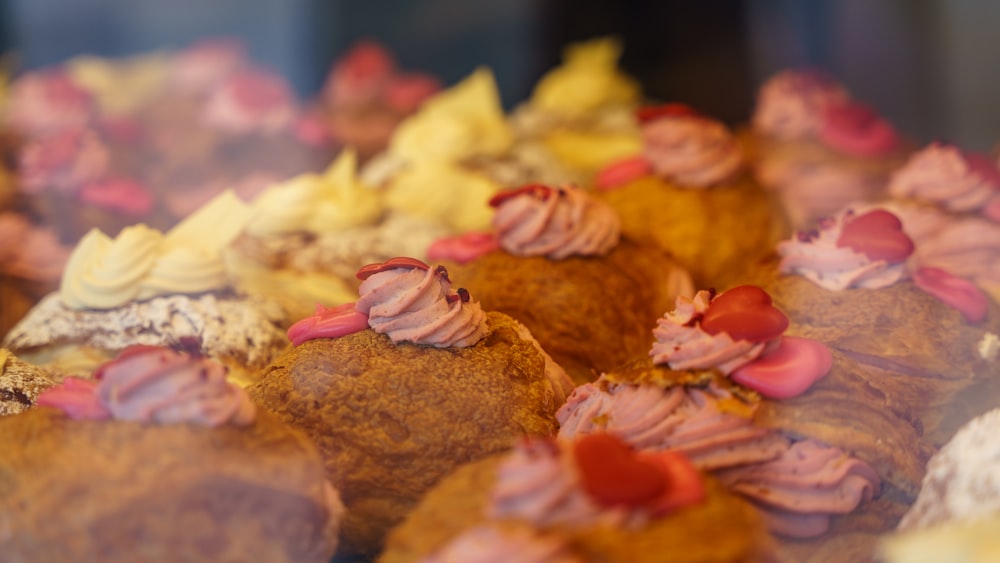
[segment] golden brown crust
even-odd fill
[[[292,424],[305,430],[316,442],[324,456],[330,481],[340,490],[349,514],[342,527],[342,554],[373,554],[380,548],[384,534],[408,512],[424,492],[457,465],[506,449],[522,434],[549,435],[556,431],[554,394],[544,374],[544,360],[533,345],[518,336],[515,321],[499,313],[488,313],[489,334],[473,347],[440,349],[409,344],[396,345],[371,329],[339,338],[308,341],[286,352],[266,370],[260,383],[248,389],[253,398]]]
[[[770,252],[776,242],[787,235],[788,229],[780,212],[761,187],[744,176],[731,184],[700,189],[680,187],[653,176],[647,176],[620,188],[600,193],[599,197],[612,205],[621,218],[623,234],[637,240],[649,241],[675,256],[680,264],[689,270],[699,288],[722,287],[751,262]]]
[[[683,509],[659,519],[641,529],[632,531],[612,527],[570,528],[553,528],[554,532],[568,538],[572,551],[581,555],[588,561],[673,562],[745,562],[770,560],[771,542],[763,523],[754,509],[724,489],[712,479],[706,479],[707,497],[705,502]],[[441,548],[463,531],[485,522],[489,497],[502,456],[495,456],[463,466],[441,481],[388,537],[386,548],[379,559],[380,563],[412,563]]]
[[[263,412],[250,428],[226,427],[211,429],[190,425],[152,425],[115,421],[73,421],[55,409],[41,408],[0,419],[0,443],[19,446],[6,448],[0,459],[0,525],[0,551],[8,561],[171,561],[204,560],[328,561],[333,551],[335,530],[325,503],[322,465],[314,446],[302,435]]]
[[[611,253],[603,257],[573,257],[557,261],[542,257],[517,257],[498,250],[464,265],[445,263],[454,286],[466,288],[487,310],[503,312],[525,324],[545,350],[578,383],[593,381],[601,372],[613,369],[633,358],[647,356],[653,341],[652,331],[658,318],[675,306],[676,292],[668,282],[670,270],[678,267],[672,257],[650,245],[641,245],[624,238]]]
[[[45,389],[56,383],[49,374],[40,368],[26,363],[18,359],[8,350],[0,348],[0,416],[17,414],[26,410],[34,404],[38,394]]]

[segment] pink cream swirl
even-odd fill
[[[777,249],[782,258],[779,268],[782,273],[801,275],[825,289],[837,291],[849,288],[880,288],[889,286],[905,278],[907,273],[905,261],[913,251],[913,244],[902,230],[901,224],[896,218],[897,226],[867,231],[847,227],[855,218],[855,211],[848,209],[834,217],[821,220],[818,230],[797,233],[792,239],[779,243]],[[884,243],[893,244],[899,248],[889,259],[874,258],[864,251],[866,244],[879,245]],[[845,231],[849,237],[857,243],[845,244]],[[875,210],[882,213],[890,215],[886,210]]]
[[[490,203],[496,210],[492,223],[495,230],[500,247],[515,256],[545,256],[551,259],[558,260],[573,256],[607,255],[618,243],[620,238],[620,219],[610,206],[593,198],[575,187],[552,188],[539,185],[530,185],[494,196]]]
[[[726,332],[710,334],[703,329],[697,321],[708,309],[711,298],[709,291],[698,291],[693,299],[681,296],[677,298],[675,310],[667,313],[657,321],[657,328],[652,332],[656,340],[649,354],[657,364],[666,364],[672,369],[678,370],[699,369],[717,369],[726,375],[759,357],[768,346],[768,342],[754,342],[742,339],[736,340]]]
[[[634,448],[641,450],[675,450],[684,453],[698,469],[709,470],[732,467],[775,459],[787,449],[788,441],[778,433],[752,425],[752,417],[724,411],[719,401],[735,399],[721,389],[687,389],[679,386],[666,389],[653,385],[612,384],[603,386],[599,384],[590,383],[578,387],[555,415],[560,424],[559,438],[568,439],[597,432],[609,432],[621,438]]]
[[[11,96],[7,106],[7,120],[14,128],[31,137],[51,134],[63,128],[79,128],[85,126],[95,114],[96,105],[93,96],[84,88],[72,81],[69,75],[61,70],[52,69],[27,73],[15,80],[12,86]]]
[[[722,123],[699,115],[669,115],[650,120],[642,125],[642,134],[644,141],[644,155],[657,175],[685,186],[702,188],[721,183],[729,179],[742,169],[744,160],[739,143]]]
[[[94,131],[84,128],[68,128],[47,136],[38,138],[28,143],[22,150],[19,156],[19,173],[25,192],[35,194],[48,190],[63,192],[73,192],[85,184],[99,179],[105,175],[110,165],[110,152]]]
[[[823,117],[828,107],[846,102],[849,98],[849,94],[840,84],[824,73],[813,70],[786,70],[770,78],[760,89],[752,120],[755,128],[765,134],[784,140],[793,140],[813,137],[817,135],[823,123]]]
[[[294,123],[297,111],[295,97],[291,87],[283,77],[268,70],[248,68],[233,73],[225,78],[211,93],[203,108],[202,119],[207,125],[230,134],[278,134],[290,129]]]
[[[377,332],[388,335],[394,343],[409,342],[437,347],[465,347],[473,345],[484,337],[488,331],[485,314],[478,302],[473,301],[464,289],[453,292],[446,271],[442,266],[432,269],[421,263],[422,267],[390,267],[365,275],[359,289],[360,297],[355,306],[356,312],[368,316],[369,326]]]
[[[166,424],[191,423],[214,428],[226,424],[244,426],[255,420],[256,408],[244,390],[226,381],[226,367],[204,357],[163,347],[139,345],[125,349],[113,360],[101,366],[94,374],[96,383],[73,379],[44,393],[39,398],[39,405],[59,408],[75,419],[109,419]]]
[[[515,561],[522,563],[583,563],[583,559],[571,553],[566,540],[554,535],[544,535],[537,531],[524,528],[504,530],[492,525],[485,524],[470,529],[456,537],[435,553],[420,560],[421,563],[507,563]]]
[[[782,535],[794,537],[813,537],[826,533],[832,515],[850,513],[862,503],[871,499],[881,486],[880,478],[873,468],[866,463],[850,456],[841,450],[810,439],[794,443],[781,457],[769,462],[720,471],[716,474],[720,481],[730,489],[750,499],[763,513],[771,530]]]
[[[954,212],[977,212],[1000,200],[1000,170],[993,162],[982,156],[972,153],[965,153],[955,146],[933,143],[910,157],[906,164],[894,173],[888,185],[888,190],[893,197],[914,199],[933,203]]]
[[[920,266],[933,267],[948,271],[952,274],[970,280],[982,289],[995,296],[1000,296],[1000,223],[976,217],[970,217],[955,220],[921,242],[916,250],[914,260]]]

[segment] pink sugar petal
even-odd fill
[[[368,316],[355,310],[355,303],[351,302],[331,308],[324,308],[318,305],[316,314],[301,320],[292,325],[286,333],[295,347],[309,340],[324,338],[335,338],[359,332],[368,328]]]
[[[493,233],[472,232],[453,237],[447,237],[435,240],[430,246],[427,252],[428,259],[433,261],[442,260],[451,260],[461,264],[465,264],[499,248],[499,244]]]
[[[61,384],[43,391],[36,400],[36,406],[57,408],[75,420],[107,420],[111,418],[111,414],[101,402],[97,393],[98,381],[69,377],[64,380]]]
[[[637,156],[618,161],[609,165],[599,172],[596,181],[596,185],[599,190],[608,191],[621,187],[628,183],[648,175],[652,174],[652,167],[648,160],[643,156]]]
[[[989,309],[989,298],[972,282],[954,275],[942,269],[933,267],[921,267],[913,273],[913,281],[919,288],[959,311],[969,323],[975,324],[984,321]]]
[[[832,367],[832,354],[826,346],[814,340],[789,336],[784,336],[777,348],[733,372],[729,377],[734,381],[759,392],[763,396],[776,399],[785,399],[795,397],[807,391],[811,385],[826,375]]]

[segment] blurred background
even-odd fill
[[[508,108],[527,97],[538,77],[556,64],[565,43],[613,33],[625,41],[622,67],[641,81],[650,99],[686,102],[736,125],[750,115],[755,89],[767,76],[782,68],[809,66],[827,68],[861,100],[867,101],[919,143],[942,138],[978,150],[993,148],[1000,129],[1000,80],[995,72],[1000,58],[993,36],[1000,4],[975,0],[718,0],[711,2],[635,0],[510,0],[483,2],[460,0],[21,0],[5,0],[0,18],[1,47],[15,54],[19,69],[51,65],[83,52],[109,57],[184,46],[201,37],[226,35],[244,39],[254,59],[282,70],[304,97],[317,91],[333,61],[360,37],[375,38],[394,52],[404,68],[429,71],[450,85],[482,64],[493,68]]]

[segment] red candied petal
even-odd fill
[[[393,269],[411,269],[430,270],[429,265],[417,259],[409,257],[396,257],[381,263],[375,263],[366,265],[359,269],[356,275],[357,279],[364,280],[377,273]]]
[[[494,234],[486,232],[470,232],[454,237],[447,237],[435,240],[427,250],[427,257],[431,260],[451,260],[463,264],[470,262],[499,248],[499,244]]]
[[[350,76],[354,80],[363,80],[372,77],[381,77],[391,75],[395,70],[396,64],[390,52],[374,40],[364,39],[354,45],[337,65],[338,69]]]
[[[599,172],[596,181],[597,188],[603,191],[609,191],[622,186],[638,179],[652,174],[652,164],[643,156],[635,156],[612,163]]]
[[[430,75],[419,73],[398,74],[389,80],[384,93],[386,104],[396,111],[405,114],[415,111],[425,100],[441,90],[441,85],[439,81]]]
[[[823,126],[820,132],[821,139],[828,145],[843,152],[860,156],[874,156],[888,153],[897,147],[899,140],[894,128],[869,107],[856,102],[833,104],[826,109]]]
[[[359,332],[368,328],[368,316],[355,310],[355,302],[350,302],[328,309],[318,304],[316,314],[301,320],[292,325],[287,332],[288,338],[295,347],[309,340],[324,338],[336,338]]]
[[[732,380],[756,391],[767,398],[778,399],[786,399],[798,396],[808,390],[811,385],[828,373],[832,366],[832,354],[826,346],[819,342],[809,339],[784,336],[778,347],[756,360],[734,371],[730,376]]]
[[[977,174],[994,187],[1000,189],[1000,169],[993,160],[981,154],[972,152],[962,153],[965,161],[972,171]]]
[[[685,455],[678,451],[666,450],[657,452],[641,452],[636,456],[641,460],[657,468],[664,477],[669,485],[666,489],[652,504],[651,508],[654,515],[661,515],[702,501],[706,497],[704,482],[701,475],[697,469]]]
[[[911,255],[914,249],[914,245],[911,239],[903,231],[901,222],[894,214],[882,209],[877,209],[851,219],[845,223],[841,234],[836,243],[838,247],[846,247],[865,255],[872,260],[884,260],[891,263],[903,261]]]
[[[541,184],[528,184],[518,188],[501,192],[493,196],[488,202],[491,207],[498,207],[507,200],[524,195],[529,195],[542,200],[546,199],[555,191],[552,187]]]
[[[697,111],[685,104],[677,103],[668,103],[654,106],[645,106],[638,109],[635,114],[637,119],[640,123],[647,123],[665,117],[692,117],[700,115]]]
[[[101,401],[97,393],[98,382],[74,377],[68,377],[60,384],[43,391],[36,399],[36,406],[57,408],[74,420],[107,420],[111,418],[111,414]]]
[[[942,269],[933,267],[922,267],[913,272],[913,281],[919,288],[959,311],[969,323],[975,324],[984,321],[989,311],[990,299],[973,283],[963,278],[954,275]]]
[[[648,503],[661,495],[667,486],[667,481],[656,467],[637,458],[634,451],[623,441],[615,435],[600,433],[585,436],[574,442],[574,453],[582,475],[583,487],[594,500],[605,506],[623,505],[628,506],[638,506]]]
[[[756,286],[745,285],[733,288],[719,295],[712,300],[701,321],[701,328],[710,334],[727,333],[735,340],[745,340],[753,342],[763,342],[781,335],[788,326],[789,322],[787,316],[772,305],[771,297],[762,289]]]

